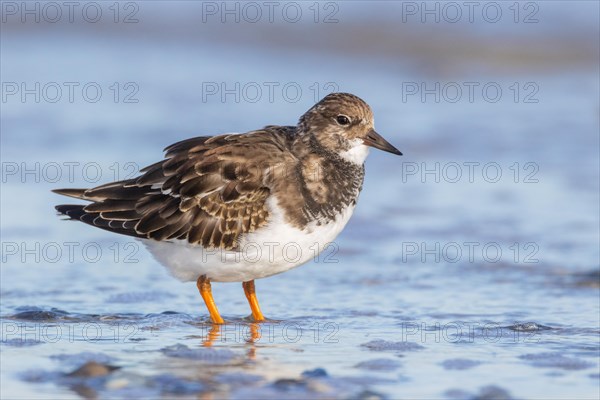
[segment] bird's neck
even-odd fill
[[[296,138],[292,149],[299,161],[297,172],[299,188],[305,201],[302,210],[297,210],[298,216],[304,222],[331,220],[348,207],[355,204],[362,187],[364,175],[364,160],[366,153],[363,149],[349,150],[343,153],[332,151],[321,144],[314,135],[306,134]]]
[[[354,166],[362,167],[369,152],[369,147],[363,144],[361,139],[356,139],[356,142],[350,142],[348,148],[342,150],[329,148],[320,142],[315,135],[309,132],[297,135],[292,146],[293,151],[298,158],[302,159],[309,155],[315,155],[330,160],[340,168],[344,168],[344,164],[350,163]]]

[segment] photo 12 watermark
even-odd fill
[[[402,263],[421,263],[425,264],[440,263],[449,264],[462,263],[502,263],[525,264],[536,264],[540,262],[538,257],[540,246],[535,242],[518,243],[520,242],[502,243],[495,241],[449,241],[445,242],[437,241],[402,241],[400,245]]]
[[[2,16],[1,23],[13,23],[32,24],[47,23],[51,24],[62,23],[88,23],[95,24],[103,22],[134,24],[139,22],[139,13],[142,2],[122,1],[2,1],[0,5]]]
[[[140,330],[139,324],[128,322],[102,323],[93,322],[77,323],[63,323],[59,322],[47,323],[38,323],[14,321],[10,321],[4,320],[0,325],[0,343],[10,343],[16,345],[50,343],[52,344],[61,342],[72,343],[80,342],[97,343],[104,343],[108,342],[119,343],[125,343],[135,339]]]
[[[456,321],[446,322],[433,322],[411,321],[409,322],[402,322],[400,325],[399,337],[402,342],[423,343],[465,343],[469,344],[478,343],[536,343],[541,340],[541,332],[551,329],[544,326],[540,326],[531,322],[517,322],[511,325],[503,325],[491,322]]]
[[[503,22],[509,22],[517,24],[539,24],[540,6],[539,2],[527,1],[409,1],[402,1],[401,6],[401,23],[412,23],[435,24],[446,23],[450,24],[457,23],[482,23],[495,24]]]
[[[3,264],[10,263],[33,264],[73,264],[77,263],[94,264],[105,262],[131,264],[140,263],[139,254],[141,245],[138,241],[118,242],[102,242],[88,241],[84,242],[74,241],[59,242],[55,241],[1,241],[0,246],[0,258]]]
[[[276,81],[224,82],[210,81],[201,83],[202,103],[218,101],[224,103],[232,102],[237,103],[273,103],[278,102],[293,103],[297,103],[302,100],[317,102],[328,94],[341,91],[339,85],[335,82],[314,82],[307,84],[291,81]]]
[[[438,81],[411,81],[409,82],[402,82],[401,89],[401,97],[403,103],[415,102],[428,103],[476,103],[480,102],[491,103],[509,102],[527,104],[536,104],[540,102],[539,96],[540,88],[539,84],[533,81],[504,83],[492,81],[448,81],[444,82]]]
[[[339,22],[340,8],[340,2],[325,1],[327,2],[283,1],[202,1],[201,6],[201,19],[202,23],[216,22],[225,24],[230,23],[246,23],[250,24],[265,23],[290,23],[294,24],[304,22],[318,24],[333,24]]]
[[[128,104],[135,104],[140,102],[139,95],[140,88],[138,83],[132,81],[126,82],[113,82],[106,84],[93,81],[80,82],[76,81],[50,82],[27,82],[3,81],[1,85],[1,99],[2,103],[57,103],[61,104],[110,102]]]
[[[339,263],[337,256],[339,249],[339,245],[335,242],[322,243],[317,241],[310,243],[300,243],[293,241],[282,242],[270,241],[261,242],[251,241],[241,241],[235,250],[226,250],[218,248],[205,248],[202,252],[201,258],[204,263],[214,260],[218,260],[223,263],[238,263],[243,262],[247,264],[296,264],[311,261],[315,263],[334,264]]]
[[[538,173],[540,169],[539,164],[532,161],[503,163],[492,161],[485,162],[477,161],[449,161],[445,162],[402,162],[400,166],[402,183],[414,182],[427,183],[445,183],[494,184],[502,182],[520,184],[536,184],[540,182]]]
[[[338,323],[332,322],[315,322],[307,326],[295,322],[277,321],[269,321],[268,323],[260,324],[234,323],[230,323],[222,325],[200,325],[201,335],[205,340],[209,340],[213,344],[218,342],[225,343],[245,343],[249,342],[270,344],[277,343],[298,343],[302,341],[317,344],[335,344],[339,343],[339,335],[340,327]]]
[[[19,183],[23,184],[32,183],[51,183],[49,184],[84,182],[87,184],[97,184],[104,181],[117,181],[131,179],[139,175],[139,172],[142,167],[137,163],[129,161],[123,162],[113,162],[109,164],[92,161],[85,162],[81,161],[65,161],[29,162],[5,161],[0,164],[0,179],[3,184],[10,183]]]

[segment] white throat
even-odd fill
[[[368,155],[369,151],[369,147],[363,144],[361,139],[356,139],[353,144],[353,147],[346,151],[341,152],[339,155],[344,159],[358,165],[362,165],[366,159]]]

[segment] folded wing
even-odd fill
[[[186,240],[191,244],[200,245],[206,248],[236,249],[241,236],[267,224],[270,215],[265,202],[271,193],[269,175],[275,169],[295,164],[296,160],[287,149],[288,135],[280,129],[267,129],[242,135],[228,135],[192,138],[167,147],[165,159],[141,170],[142,174],[137,178],[111,183],[90,189],[58,189],[56,193],[90,201],[88,205],[60,205],[55,207],[60,213],[94,226],[118,233],[143,238],[159,240]]]

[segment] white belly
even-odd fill
[[[258,231],[244,236],[240,242],[239,251],[208,250],[196,245],[191,245],[186,241],[159,242],[152,240],[143,240],[145,245],[157,260],[167,268],[172,275],[182,281],[195,281],[200,275],[206,275],[210,280],[218,282],[240,282],[258,279],[281,273],[301,265],[314,258],[332,242],[346,225],[354,210],[354,205],[349,206],[330,223],[323,225],[310,224],[303,230],[284,224],[284,214],[274,199],[269,199],[270,223]]]

